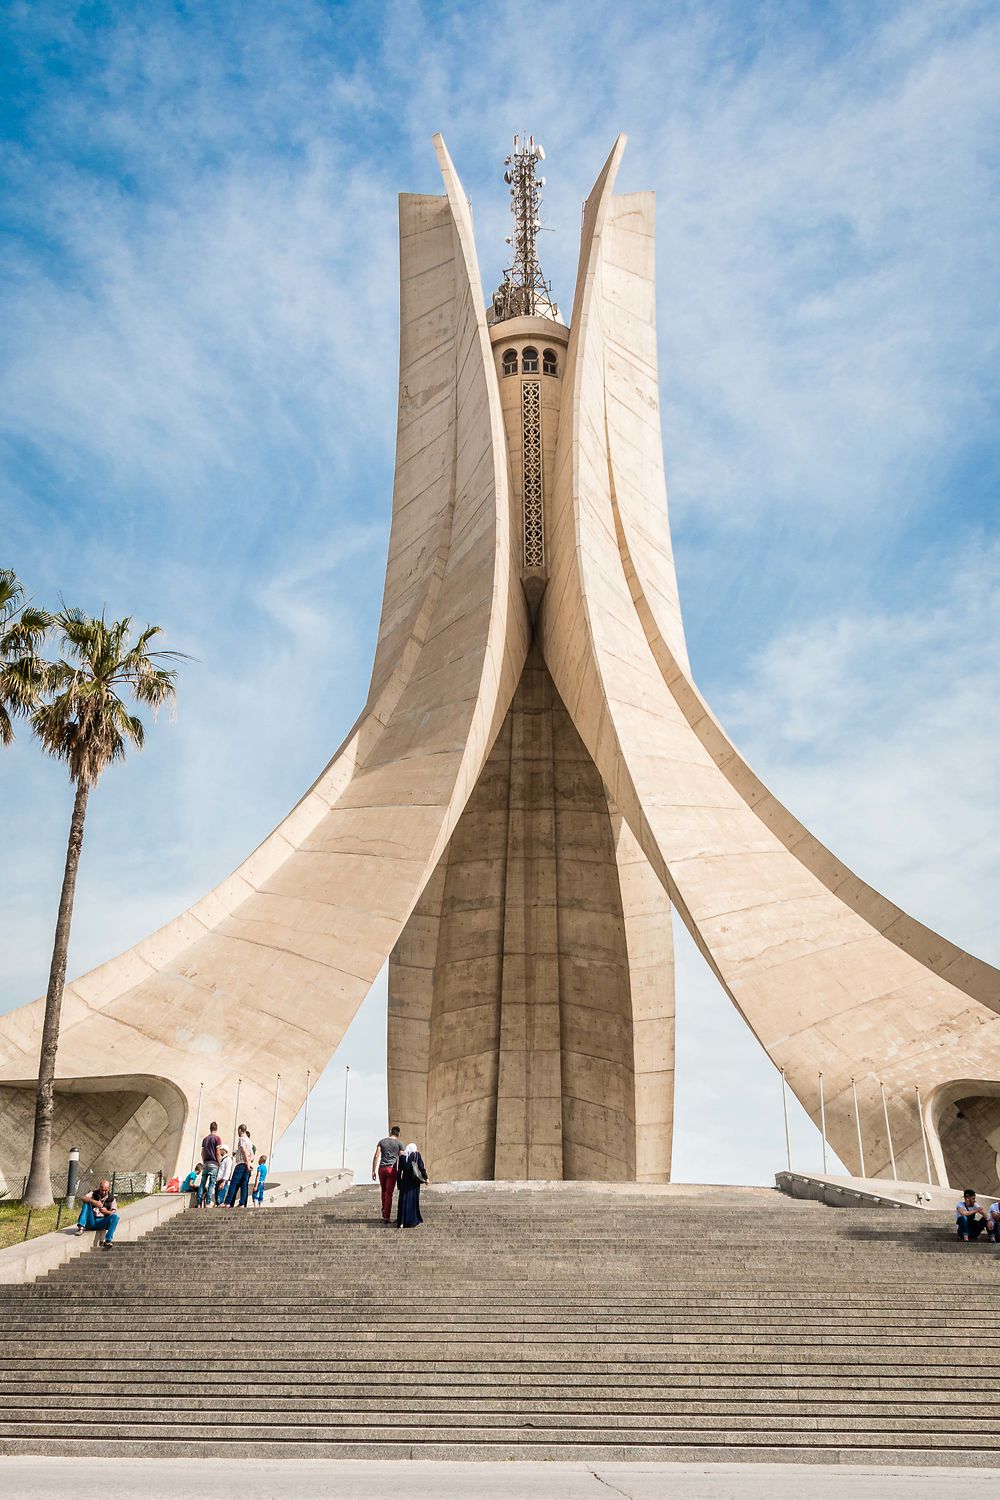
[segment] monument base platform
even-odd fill
[[[996,1246],[958,1243],[948,1216],[879,1206],[840,1212],[769,1189],[681,1185],[638,1189],[563,1183],[438,1185],[423,1194],[424,1225],[406,1232],[382,1223],[376,1186],[357,1186],[330,1199],[271,1212],[184,1213],[139,1241],[77,1259],[33,1286],[0,1287],[0,1453],[162,1455],[167,1448],[197,1457],[215,1451],[222,1410],[226,1458],[380,1458],[958,1465],[993,1462],[1000,1396],[991,1362],[969,1357],[967,1328],[988,1348],[996,1338]]]

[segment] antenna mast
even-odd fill
[[[532,135],[514,136],[513,152],[505,159],[504,181],[510,186],[511,207],[514,219],[514,233],[505,240],[513,249],[513,263],[505,269],[502,284],[494,294],[489,321],[493,324],[515,317],[536,316],[558,319],[558,308],[552,299],[551,285],[543,276],[537,255],[536,240],[541,227],[540,218],[541,191],[546,179],[535,175],[537,164],[544,159],[544,150]]]

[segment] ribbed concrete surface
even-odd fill
[[[229,1454],[299,1457],[641,1459],[966,1464],[991,1461],[1000,1431],[1000,1390],[988,1359],[970,1358],[968,1327],[979,1350],[995,1348],[999,1322],[995,1246],[958,1244],[945,1222],[917,1212],[835,1210],[763,1189],[671,1189],[623,1194],[593,1186],[519,1192],[485,1186],[426,1194],[426,1225],[409,1233],[382,1226],[370,1187],[282,1213],[227,1212],[182,1215],[144,1240],[70,1263],[33,1287],[0,1289],[0,1450],[10,1453],[130,1452],[160,1456],[220,1436],[220,1412]]]

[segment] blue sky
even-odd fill
[[[485,284],[497,282],[508,213],[500,166],[514,129],[530,128],[547,146],[544,266],[569,311],[582,201],[618,130],[631,136],[619,186],[657,190],[660,359],[672,523],[694,671],[727,727],[779,796],[864,876],[954,939],[998,963],[1000,731],[997,346],[1000,13],[992,3],[767,3],[225,4],[0,4],[0,564],[13,565],[37,597],[156,620],[194,660],[184,668],[176,721],[157,725],[142,756],[110,773],[93,800],[70,967],[77,972],[142,936],[226,874],[290,806],[341,738],[365,698],[388,530],[396,396],[396,192],[439,190],[430,136],[442,129],[473,203]],[[784,1154],[775,1076],[689,946],[680,944],[677,1171],[694,1180],[765,1180]],[[43,990],[69,807],[69,787],[25,738],[0,760],[0,805],[6,853],[0,905],[0,1009]],[[350,1157],[359,1165],[383,1114],[384,987],[380,982],[315,1096],[311,1158],[338,1154],[343,1061],[355,1077]],[[795,1149],[806,1165],[815,1141],[798,1120]]]

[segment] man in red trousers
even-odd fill
[[[387,1136],[379,1141],[373,1157],[372,1180],[378,1179],[381,1185],[382,1218],[386,1223],[391,1220],[393,1196],[397,1180],[397,1168],[401,1147],[399,1126],[394,1125]]]

